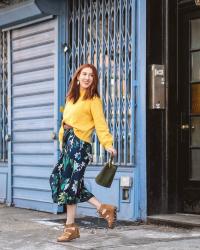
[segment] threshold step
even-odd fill
[[[177,213],[173,214],[166,214],[152,215],[147,217],[147,221],[148,223],[157,224],[168,225],[176,227],[191,228],[196,227],[200,227],[200,215],[190,214]]]

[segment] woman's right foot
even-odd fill
[[[116,211],[117,213],[117,208],[115,206],[106,204],[102,204],[99,209],[98,211],[99,215],[105,219],[108,223],[108,227],[110,228],[114,228],[117,217]]]
[[[62,235],[60,235],[57,239],[58,242],[67,242],[80,237],[80,234],[79,229],[77,225],[73,223],[74,224],[71,224],[65,225],[64,231],[63,231]]]

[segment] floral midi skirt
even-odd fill
[[[88,191],[84,184],[84,175],[86,167],[89,163],[92,158],[91,150],[92,152],[91,144],[83,141],[77,137],[74,133],[73,129],[64,130],[63,142],[63,146],[61,154],[58,162],[54,168],[49,180],[52,192],[52,196],[53,202],[58,203],[58,205],[71,204],[76,204],[80,202],[84,202],[87,201],[94,196],[93,194]]]

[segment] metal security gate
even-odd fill
[[[68,39],[67,65],[67,83],[72,76],[78,65],[88,62],[94,64],[97,68],[99,75],[99,91],[104,104],[107,118],[109,122],[109,126],[115,138],[115,146],[119,153],[116,160],[118,164],[125,166],[134,166],[134,147],[135,127],[134,122],[136,102],[134,86],[136,75],[136,66],[135,62],[136,58],[136,7],[135,0],[130,1],[126,0],[92,0],[88,1],[74,0],[69,2],[68,12],[67,41]],[[95,163],[100,163],[105,159],[104,154],[97,143],[95,143]]]
[[[56,99],[55,94],[55,86],[57,85],[56,58],[56,52],[57,20],[50,20],[40,23],[34,24],[10,31],[10,40],[11,48],[10,52],[11,62],[11,118],[11,158],[12,180],[12,201],[15,206],[35,209],[39,210],[52,211],[53,207],[48,179],[53,166],[57,159],[57,142],[53,140],[57,122],[55,104]]]
[[[7,33],[5,32],[0,32],[0,202],[5,202],[7,197],[7,191],[8,169],[7,165],[8,155],[8,145],[6,139],[6,135],[8,131],[8,91],[7,70]]]
[[[134,194],[135,190],[133,186],[134,178],[134,171],[136,155],[135,151],[136,131],[136,90],[137,86],[136,75],[136,21],[137,17],[136,12],[136,0],[90,0],[88,1],[74,0],[68,2],[68,8],[66,25],[67,27],[67,51],[66,55],[67,77],[67,84],[78,66],[87,62],[94,64],[97,68],[99,76],[99,91],[103,102],[105,113],[109,126],[110,130],[114,137],[114,145],[118,152],[115,163],[119,165],[118,172],[114,181],[111,189],[103,189],[95,184],[94,178],[100,169],[99,167],[108,159],[108,155],[99,144],[95,134],[93,142],[93,153],[94,157],[92,166],[87,169],[86,179],[86,183],[89,189],[98,197],[103,197],[103,201],[116,204],[118,208],[119,217],[124,218],[134,218]],[[80,204],[79,211],[84,213],[93,214],[90,206],[84,204]],[[122,175],[127,181],[127,185],[122,183]]]
[[[7,74],[7,33],[5,32],[0,32],[0,69],[1,67],[0,74],[0,161],[5,162],[7,159],[7,143],[5,139],[6,133],[7,135],[8,115],[8,106],[7,97],[8,93]]]

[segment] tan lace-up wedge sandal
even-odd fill
[[[110,228],[114,228],[117,217],[117,208],[114,206],[106,204],[102,204],[99,210],[98,211],[99,215],[105,219],[108,223],[108,227]]]
[[[80,237],[80,234],[78,226],[74,223],[66,225],[65,226],[64,230],[62,234],[63,235],[61,235],[57,238],[57,242],[67,242]]]

